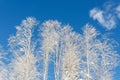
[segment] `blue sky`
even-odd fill
[[[81,28],[87,23],[91,24],[96,27],[97,30],[103,33],[107,33],[107,32],[111,33],[111,35],[110,37],[114,39],[120,43],[120,19],[119,15],[120,15],[119,9],[118,10],[116,10],[117,6],[119,8],[120,2],[120,0],[81,0],[0,0],[0,44],[3,44],[1,45],[6,46],[7,44],[7,40],[10,35],[15,33],[15,26],[20,24],[22,20],[29,16],[32,16],[36,18],[42,22],[49,19],[57,20],[63,23],[64,24],[69,24],[73,27],[75,31],[80,32],[81,32]],[[120,68],[119,68],[115,71],[117,71],[117,75],[115,75],[115,80],[120,80]],[[120,54],[120,48],[119,46],[118,51]],[[109,13],[110,17],[106,17]],[[107,24],[109,24],[112,26],[107,26]],[[110,5],[111,7],[108,6]],[[98,16],[99,14],[99,18]]]

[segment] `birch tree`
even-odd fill
[[[62,44],[63,42],[62,46],[62,50],[61,48],[62,53],[62,57],[61,60],[62,58],[61,62],[62,60],[61,65],[62,70],[61,68],[62,72],[61,70],[62,75],[61,78],[62,76],[61,80],[79,80],[80,76],[79,71],[80,73],[79,64],[80,60],[78,56],[80,55],[80,51],[79,53],[81,38],[82,36],[81,35],[74,32],[73,32],[71,27],[69,26],[65,26],[62,30]]]
[[[73,29],[68,25],[63,25],[59,22],[57,21],[49,20],[43,23],[41,29],[41,25],[40,28],[40,32],[39,30],[40,38],[40,46],[38,46],[35,42],[39,39],[33,40],[33,34],[35,27],[38,23],[35,18],[29,17],[27,19],[22,21],[21,25],[16,27],[17,31],[15,35],[11,36],[8,40],[9,42],[10,52],[8,53],[12,53],[12,59],[9,64],[5,64],[3,60],[5,59],[3,50],[0,45],[0,80],[41,80],[41,74],[39,70],[38,69],[37,64],[40,64],[40,68],[42,66],[43,71],[42,76],[43,74],[43,80],[49,80],[49,70],[50,68],[49,63],[53,62],[54,64],[54,74],[55,80],[113,80],[113,69],[118,66],[120,56],[119,56],[115,50],[114,45],[113,43],[112,45],[112,40],[107,39],[109,38],[100,37],[99,33],[97,32],[95,28],[90,25],[87,24],[83,29],[83,34],[79,34],[73,31]],[[36,59],[36,52],[40,54],[39,58],[44,60],[41,64],[39,60],[38,62],[38,56]],[[35,51],[37,46],[38,49],[39,47],[41,52]]]
[[[113,43],[112,45],[112,40],[107,39],[109,38],[103,39],[105,37],[98,38],[98,36],[100,37],[99,33],[97,32],[95,28],[87,24],[84,28],[83,36],[84,40],[82,46],[83,44],[83,52],[82,50],[83,54],[82,57],[84,57],[80,60],[82,60],[80,68],[81,69],[80,74],[81,72],[81,79],[86,80],[113,80],[113,75],[112,77],[113,73],[112,70],[117,66],[118,62],[119,55],[115,53],[117,52],[115,51],[113,46],[115,45]]]
[[[44,53],[44,80],[47,80],[48,76],[48,66],[50,61],[53,56],[51,58],[51,55],[55,55],[54,61],[55,63],[54,70],[55,80],[77,80],[81,79],[88,80],[97,80],[101,79],[100,76],[101,70],[102,70],[101,63],[102,63],[101,58],[103,52],[100,51],[102,51],[101,49],[103,48],[104,51],[104,47],[106,49],[103,45],[100,48],[100,44],[104,44],[97,36],[99,36],[99,34],[94,27],[91,26],[87,24],[84,28],[83,33],[83,35],[77,34],[74,32],[73,32],[71,27],[69,26],[61,25],[59,22],[55,21],[48,21],[43,24],[42,33],[42,39],[43,37],[42,44],[42,49]],[[111,70],[110,73],[107,74],[107,76],[111,76]],[[108,50],[109,52],[107,53],[112,53]],[[106,59],[107,57],[106,58],[102,58],[102,59]],[[117,62],[116,61],[114,58],[115,62]],[[109,77],[108,80],[110,79]],[[115,58],[115,56],[113,57]],[[99,69],[100,67],[101,69]],[[104,69],[103,71],[105,71]],[[109,60],[108,61],[109,63]]]
[[[62,25],[59,25],[61,24],[57,21],[51,21],[53,20],[49,21],[48,21],[43,24],[42,33],[43,40],[42,44],[42,48],[44,52],[44,80],[47,80],[48,70],[48,66],[50,59],[49,60],[50,56],[50,53],[54,53],[55,57],[54,60],[55,58],[54,63],[55,61],[54,65],[55,64],[54,68],[55,80],[60,80],[60,67],[61,69],[60,65],[61,67],[60,63],[61,57],[60,59],[61,53],[61,46],[60,42],[62,42],[60,38],[61,37],[63,37],[63,35],[61,36],[62,29]]]
[[[95,73],[97,68],[98,70],[98,64],[97,66],[98,62],[97,64],[98,59],[97,50],[96,52],[97,48],[96,44],[97,42],[96,37],[98,34],[96,30],[94,30],[96,29],[91,26],[87,24],[84,28],[83,37],[84,39],[83,44],[84,42],[83,47],[83,53],[84,53],[83,57],[83,61],[84,65],[83,63],[84,68],[80,69],[83,71],[81,71],[83,74],[83,79],[88,80],[94,80],[96,78],[96,74]]]
[[[42,46],[42,50],[44,53],[44,73],[43,71],[44,80],[47,80],[48,76],[48,67],[50,60],[51,56],[50,58],[51,54],[49,53],[55,53],[56,57],[57,58],[59,56],[57,52],[56,54],[55,51],[55,47],[58,47],[59,42],[58,44],[59,36],[57,32],[57,31],[60,27],[60,23],[58,21],[54,21],[50,20],[48,22],[47,20],[44,24],[43,22],[43,26],[41,30],[42,30],[42,31],[41,35],[43,40],[42,40],[41,44]],[[56,72],[55,75],[56,77]],[[55,63],[56,65],[56,62]]]
[[[99,60],[101,61],[99,67],[99,76],[98,80],[113,80],[113,76],[114,74],[113,69],[117,67],[119,63],[119,60],[120,56],[116,53],[115,48],[114,44],[115,45],[116,45],[114,41],[112,40],[110,40],[106,38],[105,39],[104,38],[100,44],[99,45],[99,50],[100,50],[99,54],[100,52],[99,56],[100,54]]]
[[[55,80],[67,80],[68,77],[71,80],[75,78],[75,80],[78,80],[79,76],[79,60],[77,56],[78,55],[77,53],[79,44],[78,44],[80,41],[80,36],[74,32],[72,32],[72,28],[71,30],[70,26],[66,26],[62,25],[57,21],[48,21],[43,24],[42,33],[43,40],[42,44],[42,48],[44,52],[44,80],[47,80],[48,70],[48,65],[50,61],[51,55],[51,53],[54,54],[55,58],[54,59],[55,64],[54,69]],[[69,65],[68,66],[68,62],[74,62],[73,66],[72,63]],[[70,74],[66,74],[66,72],[68,73],[73,72]],[[74,57],[72,60],[71,57],[74,56]],[[70,55],[70,57],[67,56]],[[73,73],[76,72],[75,74]],[[67,69],[66,67],[67,65]],[[64,60],[65,59],[67,60]],[[72,67],[74,68],[71,68]]]
[[[10,80],[38,80],[39,76],[36,66],[36,61],[37,61],[34,55],[34,48],[35,48],[34,44],[31,43],[35,43],[32,40],[32,35],[34,28],[35,25],[36,27],[37,23],[37,22],[35,18],[29,17],[27,19],[22,21],[21,25],[16,27],[17,31],[15,36],[11,36],[9,39],[9,45],[11,49],[12,54],[13,52],[14,60],[13,58],[11,65],[10,63],[11,70],[12,68],[11,73]]]

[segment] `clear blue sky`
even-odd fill
[[[49,19],[57,20],[63,23],[64,24],[69,24],[73,27],[75,31],[80,32],[82,27],[83,26],[87,23],[91,24],[96,27],[97,30],[103,33],[109,32],[112,33],[111,36],[113,38],[120,43],[120,23],[119,25],[120,20],[119,18],[115,16],[116,26],[116,28],[109,30],[108,30],[104,27],[104,23],[100,23],[99,20],[100,18],[98,17],[97,16],[95,21],[91,16],[90,18],[90,11],[94,8],[96,8],[102,11],[102,10],[105,11],[106,13],[106,14],[111,12],[112,16],[115,13],[108,9],[109,10],[106,12],[105,10],[107,10],[103,8],[107,6],[105,4],[107,0],[0,0],[0,44],[4,45],[5,47],[7,44],[7,40],[10,35],[15,33],[15,26],[20,24],[22,20],[29,16],[32,16],[36,18],[42,22]],[[115,76],[115,80],[120,80],[120,68],[119,68],[115,71],[117,71],[117,75]],[[113,4],[120,5],[120,0],[110,0],[111,4]],[[119,54],[120,52],[120,48],[118,48]],[[115,8],[118,6],[111,6]]]

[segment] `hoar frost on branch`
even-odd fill
[[[80,72],[79,65],[80,60],[78,56],[80,52],[79,51],[80,45],[79,45],[81,41],[81,35],[77,34],[78,33],[73,32],[70,26],[65,26],[62,31],[62,44],[63,42],[62,46],[62,50],[61,48],[62,54],[62,61],[61,59],[62,63],[61,61],[62,65],[61,63],[62,73],[62,79],[60,80],[79,80],[80,75],[79,72]]]
[[[32,35],[34,28],[35,25],[36,27],[37,22],[35,18],[28,18],[25,20],[23,20],[21,25],[16,27],[17,31],[15,36],[11,36],[9,39],[9,44],[14,57],[11,64],[10,63],[12,71],[11,73],[10,80],[38,80],[39,78],[39,72],[37,70],[36,65],[36,61],[37,61],[34,55],[34,44],[32,44]]]
[[[49,80],[47,79],[48,77],[48,69],[49,65],[48,67],[50,59],[51,55],[50,57],[51,54],[49,54],[54,52],[57,58],[58,57],[58,53],[57,52],[56,54],[55,52],[55,48],[58,47],[59,43],[58,44],[59,36],[58,31],[60,27],[60,23],[56,21],[46,21],[46,22],[41,25],[43,25],[42,30],[41,28],[42,33],[40,33],[43,39],[41,43],[42,44],[41,47],[42,45],[42,50],[44,53],[44,70],[43,75],[44,79],[43,77],[44,80]],[[56,60],[55,62],[55,66],[57,64]],[[56,71],[55,74],[56,75],[57,75]]]
[[[9,60],[5,57],[7,54],[7,53],[0,44],[0,80],[8,80],[9,77],[8,76],[9,74],[7,73],[9,73],[7,65],[4,61],[8,61]]]
[[[118,66],[119,58],[119,56],[116,51],[114,47],[114,45],[110,39],[102,37],[100,33],[92,26],[88,24],[85,25],[83,29],[83,34],[75,33],[77,32],[73,31],[72,27],[68,25],[64,25],[57,21],[50,20],[43,22],[40,26],[39,33],[38,31],[39,36],[35,37],[35,39],[33,39],[34,31],[36,26],[38,26],[38,22],[35,18],[31,17],[26,18],[26,20],[23,20],[21,24],[15,28],[17,29],[16,35],[12,36],[8,39],[9,43],[10,52],[7,52],[11,54],[12,54],[12,58],[9,63],[6,64],[3,60],[9,57],[4,56],[4,52],[2,48],[0,46],[0,80],[49,80],[50,74],[51,73],[55,74],[52,77],[56,80],[113,80],[113,69]],[[49,70],[52,66],[54,70],[50,72]],[[41,49],[38,52],[37,49]],[[39,64],[40,67],[36,66]],[[42,62],[39,61],[42,59]],[[53,63],[53,65],[50,64]]]
[[[95,28],[87,24],[84,28],[83,33],[83,47],[81,51],[82,52],[84,53],[82,57],[84,57],[81,60],[80,64],[82,65],[80,66],[81,72],[81,78],[84,80],[114,80],[112,79],[113,75],[112,70],[116,67],[119,61],[118,62],[119,58],[119,55],[115,53],[114,46],[109,42],[107,38],[105,39],[100,39],[96,37],[101,35],[96,31],[96,29]],[[112,42],[111,39],[110,41]]]

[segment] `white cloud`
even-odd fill
[[[116,7],[116,13],[119,19],[120,19],[120,5]]]
[[[107,5],[108,6],[103,6],[106,8],[102,10],[98,8],[94,8],[91,10],[90,11],[90,17],[94,19],[92,20],[97,20],[100,24],[108,30],[110,30],[116,27],[117,25],[117,21],[120,20],[120,5],[114,6],[113,7],[111,3],[111,8],[109,4],[109,6]]]
[[[105,22],[104,21],[103,12],[102,11],[97,9],[96,7],[94,10],[93,8],[90,12],[90,17],[91,17],[95,20],[99,21],[101,23]]]

